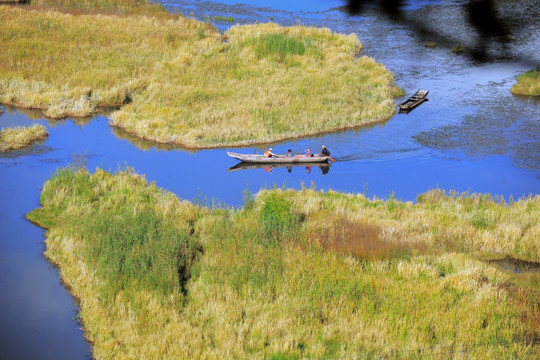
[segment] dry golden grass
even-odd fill
[[[328,192],[279,190],[263,191],[243,209],[208,209],[183,202],[128,170],[114,175],[98,170],[92,176],[85,170],[60,170],[45,184],[41,198],[42,207],[29,214],[30,219],[48,227],[46,256],[59,266],[63,280],[80,300],[80,316],[97,359],[180,359],[203,358],[207,359],[392,358],[407,359],[430,358],[508,358],[535,359],[540,354],[535,342],[539,336],[540,307],[538,295],[525,284],[516,285],[507,273],[476,258],[476,253],[488,250],[538,261],[539,197],[534,197],[503,205],[478,195],[460,196],[433,191],[421,196],[418,204],[372,200],[359,196]],[[86,252],[101,239],[85,240],[101,219],[108,219],[105,234],[117,233],[109,223],[149,212],[156,215],[157,224],[165,222],[184,232],[203,247],[203,255],[192,265],[186,294],[178,290],[138,286],[127,277],[121,282],[135,285],[116,289],[113,296],[103,291],[115,277],[104,277],[102,266],[89,260]],[[131,253],[148,252],[146,248],[134,247]],[[94,221],[81,221],[90,212]],[[338,229],[325,231],[325,223]],[[156,262],[162,261],[162,255],[154,257]]]
[[[17,8],[0,8],[0,38],[5,50],[0,53],[0,102],[22,107],[43,109],[47,117],[84,116],[94,113],[96,107],[121,105],[131,93],[144,86],[140,75],[150,73],[156,61],[166,60],[173,57],[175,48],[168,46],[164,37],[154,36],[163,32],[168,33],[174,29],[178,30],[174,20],[161,20],[145,17],[134,18],[102,15],[75,15],[52,12],[30,11]],[[195,32],[198,25],[193,22]],[[188,23],[192,20],[179,19]]]
[[[86,14],[124,15],[130,15],[137,16],[141,15],[155,17],[165,19],[171,19],[179,17],[170,13],[159,3],[150,2],[147,0],[101,0],[97,1],[93,0],[32,0],[29,4],[24,6],[37,10],[54,10],[75,15]]]
[[[65,9],[95,10],[105,11],[108,10],[116,10],[126,12],[148,3],[148,0],[71,0],[31,0],[31,6]]]
[[[536,70],[531,70],[517,77],[517,82],[511,89],[512,94],[525,95],[540,96],[540,71]]]
[[[0,131],[0,152],[17,149],[28,146],[37,141],[45,139],[48,135],[46,128],[42,125],[37,124],[30,127],[25,127],[5,128]]]
[[[36,11],[2,7],[0,11],[0,41],[6,51],[0,53],[0,102],[17,106],[43,109],[48,117],[82,116],[93,114],[99,106],[123,106],[111,115],[111,124],[143,138],[165,143],[175,143],[194,148],[204,148],[264,143],[353,127],[387,119],[396,112],[392,95],[396,93],[392,76],[384,67],[368,57],[354,58],[362,46],[356,37],[333,33],[329,30],[302,26],[284,28],[272,23],[233,27],[223,36],[210,25],[179,16],[164,17],[70,14],[48,11]]]

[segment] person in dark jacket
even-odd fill
[[[322,151],[321,152],[322,156],[330,156],[330,153],[328,149],[323,145],[322,147]]]

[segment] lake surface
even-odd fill
[[[214,2],[190,1],[164,1],[165,7],[202,20],[231,16],[239,23],[274,21],[283,25],[302,24],[327,27],[337,32],[356,33],[364,46],[363,54],[372,56],[395,74],[397,84],[410,95],[420,88],[429,89],[428,101],[407,114],[398,114],[386,122],[363,128],[294,141],[272,144],[274,152],[284,153],[289,148],[298,154],[308,147],[317,152],[324,143],[337,161],[330,168],[309,167],[240,169],[227,171],[238,162],[225,154],[228,149],[237,152],[262,152],[264,148],[221,149],[192,152],[174,146],[160,146],[135,139],[110,127],[105,114],[88,119],[48,121],[38,112],[2,107],[0,126],[44,124],[51,134],[46,140],[29,148],[0,155],[0,349],[3,358],[24,359],[91,358],[90,348],[77,321],[77,305],[63,286],[57,270],[43,258],[44,231],[25,220],[24,215],[38,206],[41,187],[56,169],[72,163],[84,164],[92,171],[97,167],[114,171],[120,167],[130,166],[161,187],[183,198],[205,204],[243,205],[242,195],[247,186],[251,192],[275,186],[308,187],[354,193],[364,193],[370,197],[387,198],[391,193],[400,200],[414,201],[419,194],[434,188],[496,194],[515,198],[540,193],[540,103],[537,99],[513,96],[510,89],[518,75],[540,64],[540,25],[535,21],[540,15],[532,2],[506,2],[520,22],[512,33],[516,40],[506,44],[493,43],[485,51],[492,58],[488,61],[479,61],[465,54],[457,55],[449,50],[458,42],[472,49],[477,44],[473,29],[467,23],[459,1],[412,1],[406,7],[401,21],[393,22],[375,9],[369,9],[357,16],[351,16],[344,10],[342,1],[234,1]],[[434,23],[443,35],[417,30]],[[232,23],[213,21],[221,32]],[[427,41],[437,41],[436,48],[423,47]],[[418,26],[412,19],[425,22]]]

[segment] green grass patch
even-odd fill
[[[278,192],[270,193],[265,199],[261,209],[260,220],[266,240],[267,239],[272,243],[280,243],[287,237],[293,237],[300,222],[299,216],[292,212],[290,201],[282,194]]]
[[[306,51],[306,46],[303,41],[283,34],[266,34],[254,39],[253,40],[253,46],[255,50],[255,53],[258,58],[269,57],[276,57],[282,61],[287,55],[304,55]]]
[[[213,19],[219,21],[230,22],[234,22],[234,18],[231,16],[226,17],[222,16],[214,16]]]

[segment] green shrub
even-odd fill
[[[275,191],[270,193],[265,199],[260,214],[260,218],[263,230],[264,236],[273,243],[293,237],[299,225],[299,216],[291,211],[291,203],[286,198],[285,193]]]

